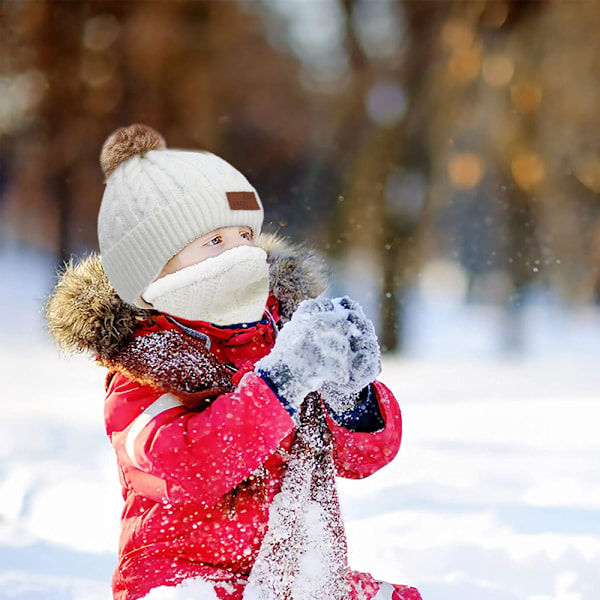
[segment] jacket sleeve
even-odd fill
[[[336,469],[339,476],[355,479],[367,477],[392,461],[397,454],[400,447],[402,432],[402,422],[400,409],[392,392],[381,382],[377,381],[371,384],[377,399],[380,413],[384,423],[383,429],[373,432],[356,432],[336,423],[330,414],[326,410],[326,418],[334,439]]]
[[[220,395],[202,412],[190,411],[171,394],[161,394],[149,387],[140,385],[119,374],[115,375],[109,387],[105,409],[107,430],[116,451],[125,485],[132,487],[135,492],[154,500],[176,504],[192,501],[210,506],[230,490],[246,479],[277,450],[281,442],[294,429],[294,422],[277,397],[261,379],[252,373],[247,373],[234,393]]]

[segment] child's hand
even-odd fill
[[[358,303],[348,297],[333,300],[347,310],[347,320],[351,324],[347,333],[350,346],[348,352],[348,358],[350,365],[345,378],[327,378],[319,390],[329,407],[340,413],[353,408],[357,401],[362,390],[376,379],[381,370],[379,345],[373,324],[366,316]]]
[[[272,352],[256,364],[256,370],[276,388],[278,394],[294,409],[298,408],[307,394],[323,388],[332,399],[354,395],[375,379],[380,369],[379,348],[372,323],[365,316],[359,305],[348,298],[307,300],[301,303],[289,322],[282,328]]]

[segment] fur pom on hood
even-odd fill
[[[70,261],[60,275],[56,286],[46,305],[46,315],[49,331],[61,348],[68,353],[88,352],[97,356],[101,361],[110,358],[126,346],[138,326],[150,317],[153,311],[141,309],[125,302],[117,295],[107,278],[98,254],[91,254],[79,262]],[[262,234],[256,244],[267,252],[270,271],[270,288],[280,305],[280,314],[283,322],[289,320],[299,303],[304,299],[317,297],[325,291],[328,281],[328,273],[324,261],[312,251],[302,246],[292,244],[278,235]]]

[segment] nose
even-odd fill
[[[252,245],[252,241],[244,237],[240,234],[235,234],[228,236],[223,240],[223,244],[221,246],[221,251],[229,250],[236,247]]]

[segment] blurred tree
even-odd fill
[[[98,161],[101,144],[113,129],[132,122],[146,122],[164,134],[171,147],[205,147],[230,159],[260,187],[265,183],[265,205],[282,200],[283,179],[270,184],[270,171],[276,167],[286,171],[307,146],[312,111],[307,92],[302,88],[295,60],[270,46],[259,14],[252,7],[233,2],[208,1],[130,2],[99,0],[77,2],[41,0],[29,2],[6,0],[2,6],[1,29],[2,49],[1,84],[12,94],[13,104],[1,112],[2,156],[10,150],[11,159],[6,176],[8,183],[2,217],[3,233],[56,251],[61,261],[72,253],[96,246],[95,221],[103,189]],[[242,139],[238,131],[251,132]]]
[[[502,302],[511,312],[522,303],[524,295],[534,286],[551,288],[566,300],[590,299],[593,282],[591,276],[593,225],[598,217],[597,182],[600,175],[598,142],[589,136],[598,124],[598,111],[593,108],[599,92],[600,80],[589,75],[600,70],[599,42],[600,4],[595,0],[586,3],[455,0],[439,30],[440,60],[427,77],[428,113],[424,124],[430,162],[430,206],[426,240],[437,240],[437,248],[429,248],[435,253],[456,258],[468,270],[472,300]],[[518,343],[518,331],[508,328],[508,343]]]
[[[374,250],[381,266],[380,309],[380,338],[383,351],[401,350],[403,341],[405,295],[418,264],[416,240],[425,211],[418,195],[423,195],[411,172],[416,164],[420,169],[427,160],[423,145],[414,134],[415,124],[422,116],[423,72],[427,71],[436,55],[432,38],[448,8],[444,3],[388,2],[388,11],[379,13],[379,27],[385,21],[394,23],[398,42],[393,53],[382,55],[372,51],[367,40],[360,40],[361,18],[367,18],[368,3],[351,0],[345,0],[346,33],[352,71],[350,89],[340,99],[344,121],[337,144],[340,164],[345,165],[344,217],[336,237]]]
[[[146,122],[163,133],[171,147],[204,147],[227,158],[247,174],[260,191],[271,224],[309,242],[322,243],[336,257],[354,250],[369,257],[379,283],[381,345],[388,350],[402,348],[405,298],[420,270],[437,257],[461,266],[468,273],[468,300],[501,303],[511,312],[533,287],[545,286],[571,302],[598,298],[600,158],[597,101],[600,89],[600,0],[446,0],[438,3],[407,0],[321,0],[314,2],[217,0],[123,1],[115,0],[4,0],[0,7],[0,205],[2,234],[50,248],[62,259],[96,244],[96,216],[103,189],[97,161],[101,144],[111,130],[134,121]]]

